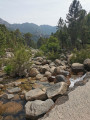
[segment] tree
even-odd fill
[[[57,29],[59,30],[63,28],[64,26],[64,20],[60,17],[59,21],[58,22]]]
[[[80,13],[82,9],[82,7],[79,1],[78,0],[74,0],[71,4],[69,8],[69,12],[66,17],[67,18],[67,22],[70,24],[73,22],[78,20],[80,16]]]
[[[67,19],[68,27],[68,31],[70,35],[71,39],[72,49],[74,45],[75,48],[76,47],[78,36],[78,21],[81,17],[82,6],[81,5],[79,1],[78,0],[74,0],[71,4],[69,8],[69,12],[66,17]]]
[[[27,44],[27,45],[31,47],[32,45],[31,41],[32,42],[31,38],[32,36],[32,34],[30,33],[25,33],[24,35],[24,39]]]

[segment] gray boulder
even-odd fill
[[[84,65],[79,63],[73,63],[71,67],[72,68],[72,72],[76,73],[80,72],[84,72]]]
[[[68,76],[70,73],[68,71],[62,70],[61,69],[60,74],[61,74],[65,76]]]
[[[84,68],[88,71],[90,71],[90,59],[86,59],[84,62]]]
[[[52,98],[52,99],[57,96],[60,95],[61,95],[65,94],[68,88],[68,87],[67,83],[63,82],[59,82],[59,83],[53,85],[49,88],[47,89],[46,93],[49,99]]]
[[[35,88],[37,89],[31,90],[30,91],[25,93],[25,98],[27,101],[32,100],[44,100],[48,97],[46,97],[46,93],[40,89],[39,88]]]
[[[67,82],[67,80],[64,75],[57,75],[56,78],[55,83],[62,82]]]
[[[45,113],[49,111],[49,110],[54,104],[54,103],[51,99],[47,99],[46,101],[37,100],[33,101],[30,102],[30,101],[26,103],[25,108],[26,117],[32,119],[30,120],[35,120],[40,117],[40,116],[45,114]]]
[[[21,91],[21,88],[17,87],[14,88],[8,89],[7,88],[8,93],[17,93]]]
[[[14,96],[13,94],[12,94],[5,94],[5,98],[9,100],[15,97]]]

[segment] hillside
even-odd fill
[[[13,30],[18,29],[21,31],[19,32],[25,33],[29,32],[35,36],[37,36],[38,39],[40,36],[44,36],[47,37],[51,35],[51,33],[55,33],[56,31],[56,27],[54,26],[45,25],[41,25],[39,26],[33,23],[29,23],[15,24],[11,24],[4,20],[0,18],[0,24],[5,24],[6,27]]]

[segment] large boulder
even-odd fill
[[[37,74],[39,74],[38,70],[35,68],[31,68],[30,73],[31,78],[32,77],[36,77]]]
[[[62,82],[67,82],[67,80],[64,75],[57,75],[56,78],[55,83]]]
[[[63,82],[58,82],[60,83],[57,83],[53,85],[47,89],[46,93],[49,99],[52,98],[53,99],[58,96],[61,95],[65,94],[68,88],[68,87],[67,83]]]
[[[90,71],[90,59],[86,59],[84,62],[84,68],[88,71]]]
[[[33,101],[30,102],[30,101],[26,103],[25,108],[26,117],[32,119],[30,120],[35,120],[42,115],[43,115],[47,112],[48,112],[50,108],[54,105],[54,103],[51,99],[47,99],[46,101],[37,100]]]
[[[71,67],[72,69],[72,71],[73,73],[84,72],[84,65],[79,63],[73,63]]]
[[[45,92],[38,88],[37,88],[33,90],[29,90],[31,91],[25,93],[25,97],[27,101],[32,100],[45,100],[47,97]]]

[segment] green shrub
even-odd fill
[[[4,72],[5,71],[7,75],[11,75],[10,74],[12,70],[12,66],[8,65],[4,68]]]
[[[10,58],[7,64],[5,69],[6,73],[14,77],[18,76],[19,77],[23,77],[24,75],[24,71],[25,69],[29,70],[30,69],[31,61],[30,63],[31,51],[30,50],[26,50],[24,46],[23,48],[21,48],[15,51],[14,56],[13,58]]]
[[[85,59],[90,58],[90,49],[85,49],[87,50],[83,49],[79,51],[78,50],[74,50],[73,55],[71,58],[70,62],[71,64],[76,62],[83,63]]]
[[[53,61],[56,59],[57,59],[61,56],[57,53],[59,52],[57,52],[51,51],[53,52],[49,52],[47,55],[47,59],[49,59]]]
[[[34,57],[41,57],[45,54],[41,51],[38,51],[35,55]]]

